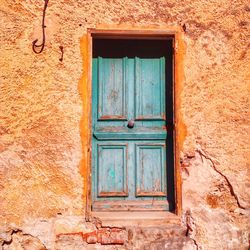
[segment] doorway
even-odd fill
[[[173,39],[167,38],[122,38],[116,39],[97,37],[93,39],[92,60],[92,189],[92,211],[165,211],[174,210],[174,178],[173,113]]]

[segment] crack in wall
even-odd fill
[[[196,227],[195,224],[194,219],[191,214],[191,211],[189,210],[188,209],[185,213],[185,219],[186,229],[187,227],[185,236],[188,237],[192,240],[196,247],[196,250],[200,249],[199,248],[198,244],[194,237],[192,237],[192,234],[196,233],[195,232]]]
[[[229,188],[231,194],[234,198],[235,199],[237,204],[239,208],[243,209],[247,209],[245,207],[241,205],[238,197],[235,192],[233,187],[229,180],[222,172],[217,169],[213,159],[206,153],[201,149],[196,149],[196,152],[198,152],[201,158],[202,162],[204,162],[203,159],[204,158],[210,162],[212,164],[209,164],[218,174],[224,178]]]
[[[1,246],[2,244],[2,246],[6,245],[10,245],[13,241],[13,234],[20,232],[22,231],[19,229],[12,229],[10,230],[9,230],[5,233],[8,234],[9,234],[9,238],[7,240],[6,238],[2,240]]]
[[[192,238],[190,238],[194,243],[196,247],[197,250],[199,249],[199,247],[196,240]]]

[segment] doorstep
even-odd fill
[[[133,211],[123,212],[125,211],[117,212],[112,212],[108,211],[110,212],[91,212],[91,216],[99,218],[102,222],[102,227],[132,227],[134,226],[139,227],[137,226],[144,227],[163,227],[173,225],[181,225],[181,217],[178,216],[170,212],[164,212],[152,211],[144,212],[146,211],[140,212]]]

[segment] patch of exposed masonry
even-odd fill
[[[48,250],[38,237],[34,237],[33,235],[26,233],[24,233],[21,229],[15,228],[12,229],[8,228],[5,232],[1,232],[0,235],[0,249],[3,250],[22,249],[29,249],[44,250]]]
[[[192,162],[193,158],[195,160],[196,157],[200,158],[201,162],[203,163],[207,163],[206,165],[211,168],[220,176],[221,176],[225,183],[228,188],[228,191],[231,196],[235,201],[235,204],[241,209],[247,210],[246,209],[242,204],[241,204],[232,184],[228,178],[223,172],[219,170],[217,166],[219,163],[217,160],[210,156],[207,152],[202,149],[200,145],[199,145],[194,152],[195,153],[189,153],[184,156],[181,161],[182,169],[182,170],[186,176],[190,176],[190,172],[189,167],[193,166]],[[197,233],[197,229],[201,227],[196,227],[196,221],[190,209],[188,209],[184,212],[183,217],[183,224],[186,225],[187,230],[186,231],[186,236],[188,236],[193,242],[196,247],[197,250],[202,248],[201,247],[202,243],[198,244],[200,243],[196,240],[199,240],[200,238]]]
[[[237,204],[239,208],[243,209],[247,209],[245,207],[241,205],[238,196],[236,194],[232,185],[227,177],[227,176],[217,169],[215,162],[216,161],[203,150],[200,148],[199,148],[195,151],[200,155],[202,162],[204,162],[204,158],[210,162],[209,166],[211,166],[219,175],[223,177],[223,178],[226,182],[229,188],[231,194],[234,198],[235,199]]]
[[[74,230],[63,233],[55,233],[55,244],[49,246],[38,236],[20,229],[21,228],[7,228],[0,233],[0,250],[25,249],[48,250],[55,249],[59,250],[66,249],[100,249],[101,245],[107,249],[136,249],[140,250],[145,249],[187,249],[186,247],[191,247],[189,249],[199,249],[195,239],[192,238],[195,231],[195,226],[194,221],[190,213],[185,213],[186,223],[183,223],[182,226],[172,224],[167,226],[143,227],[134,226],[124,227],[113,227],[103,226],[101,219],[94,217],[90,218],[90,222],[85,222],[86,230]],[[32,231],[37,231],[33,227]]]

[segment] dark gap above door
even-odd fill
[[[171,57],[172,51],[172,40],[154,40],[138,39],[134,40],[124,39],[94,39],[93,46],[93,58],[101,57],[110,58],[121,58],[125,57],[132,58],[136,57],[145,58],[152,58],[167,57],[165,58]]]

